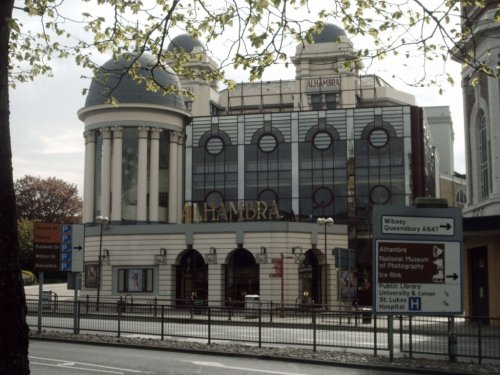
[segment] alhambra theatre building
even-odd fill
[[[217,82],[205,82],[179,77],[172,71],[155,71],[155,78],[165,85],[176,85],[192,92],[195,99],[150,92],[127,77],[120,79],[112,73],[104,84],[97,73],[83,107],[78,114],[85,126],[85,187],[84,191],[85,259],[84,295],[107,297],[131,295],[135,298],[155,298],[183,303],[195,299],[215,306],[245,300],[245,296],[257,294],[262,302],[338,305],[339,301],[369,301],[371,274],[371,208],[373,204],[411,205],[415,197],[436,195],[436,157],[422,109],[416,106],[412,96],[395,89],[376,76],[362,76],[356,71],[344,71],[343,62],[354,57],[353,46],[343,30],[328,24],[311,45],[298,45],[293,62],[297,70],[295,80],[239,84],[234,91],[219,90]],[[182,35],[173,39],[168,49],[182,48],[196,56],[190,64],[193,69],[209,72],[217,66],[200,41]],[[333,248],[353,248],[357,256],[353,265],[340,267]],[[137,56],[132,55],[104,64],[103,69],[111,72],[127,68]],[[119,105],[107,104],[106,96],[110,86]],[[154,64],[153,59],[143,54],[137,61],[143,66]]]

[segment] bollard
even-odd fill
[[[449,317],[448,322],[448,343],[449,361],[452,362],[457,362],[457,336],[455,330],[454,317]]]
[[[228,321],[231,321],[232,319],[232,302],[230,297],[228,300],[227,306],[228,304]]]

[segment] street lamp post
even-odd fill
[[[101,284],[102,252],[103,226],[109,223],[109,221],[108,217],[99,215],[95,218],[95,222],[100,225],[99,251],[98,256],[98,261],[97,284],[97,294],[96,307],[96,311],[99,311],[100,297]]]
[[[323,225],[324,229],[324,303],[326,308],[328,308],[328,277],[327,264],[328,266],[327,259],[327,227],[328,225],[332,225],[334,224],[334,220],[330,217],[326,218],[322,217],[317,219],[317,223],[321,225]]]

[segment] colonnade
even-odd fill
[[[137,159],[137,199],[136,222],[159,222],[159,184],[160,132],[169,131],[168,206],[167,223],[180,223],[182,219],[183,155],[184,134],[176,131],[152,127],[134,127],[137,131],[138,152]],[[85,132],[85,174],[84,197],[84,212],[83,223],[93,223],[97,212],[100,211],[99,215],[109,217],[112,222],[122,222],[122,180],[123,127],[104,127],[97,130],[90,130]],[[102,150],[100,164],[100,207],[96,207],[96,156],[96,148],[97,132],[101,132],[102,140]],[[149,166],[148,163],[148,142],[149,144]]]

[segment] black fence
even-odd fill
[[[134,303],[123,300],[97,303],[91,300],[73,301],[27,299],[28,323],[31,327],[69,331],[76,333],[99,332],[120,336],[131,335],[154,337],[161,339],[195,339],[206,342],[225,341],[246,342],[261,345],[284,345],[298,347],[308,347],[315,351],[320,348],[346,348],[369,351],[376,355],[382,350],[392,358],[396,350],[411,356],[418,354],[447,356],[451,361],[463,356],[474,359],[480,363],[484,359],[500,359],[500,318],[482,318],[427,316],[392,316],[373,314],[369,309],[346,311],[329,310],[324,308],[267,306],[256,305],[251,308],[236,306],[213,307],[201,304],[179,305],[158,304],[154,301],[147,303]]]

